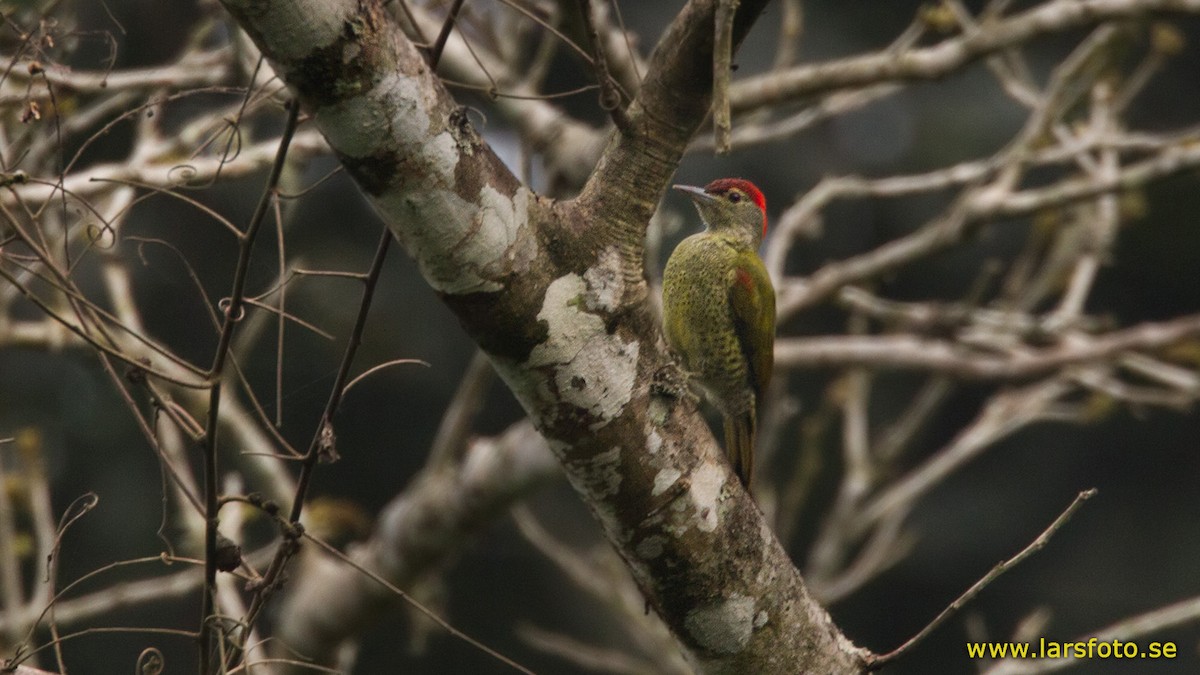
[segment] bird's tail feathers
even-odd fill
[[[750,488],[753,469],[754,450],[756,434],[756,416],[752,410],[748,412],[732,416],[726,415],[724,419],[725,450],[736,473],[745,487]]]

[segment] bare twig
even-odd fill
[[[377,573],[363,566],[336,548],[305,533],[304,539],[313,543],[324,553],[331,556],[382,587],[422,613],[427,618],[433,621],[448,633],[486,654],[497,661],[519,672],[529,675],[535,675],[532,671],[456,628],[436,613],[416,601],[412,596]]]
[[[744,79],[731,89],[731,102],[734,113],[838,89],[867,86],[881,82],[939,78],[975,60],[1030,41],[1038,37],[1101,22],[1163,13],[1200,11],[1200,0],[1055,0],[1034,7],[1022,13],[994,21],[986,30],[970,31],[935,45],[899,53],[881,52],[819,64],[799,66],[788,71]]]
[[[1021,551],[1012,557],[999,563],[982,578],[956,599],[918,633],[896,649],[881,655],[874,656],[867,659],[867,667],[871,670],[876,670],[901,657],[918,644],[955,614],[1000,576],[1046,546],[1052,536],[1066,524],[1083,503],[1098,492],[1093,488],[1078,494],[1071,504],[1032,542]]]
[[[780,3],[782,14],[773,65],[773,69],[780,70],[791,66],[795,61],[804,25],[804,10],[801,0],[785,0]]]
[[[294,527],[299,522],[311,478],[318,462],[336,460],[336,440],[331,422],[339,408],[355,355],[359,346],[381,271],[393,238],[392,233],[385,228],[381,235],[372,261],[368,271],[362,280],[364,288],[354,326],[352,330],[329,397],[308,449],[303,457],[287,521]],[[264,575],[264,580],[252,600],[244,622],[247,627],[254,625],[268,598],[278,587],[278,582],[296,548],[293,541],[284,541],[279,546],[275,556]]]
[[[928,370],[967,379],[1028,379],[1070,366],[1112,359],[1126,352],[1160,349],[1200,334],[1200,315],[1190,315],[1159,323],[1145,323],[1095,336],[1078,334],[1054,347],[1013,349],[1007,354],[988,353],[965,344],[906,335],[852,336],[780,339],[776,344],[776,364],[786,367],[824,367],[869,366],[877,368]]]
[[[1060,379],[1050,379],[1022,388],[1004,391],[993,396],[973,421],[958,434],[951,442],[905,476],[895,481],[869,500],[856,515],[853,530],[860,530],[898,510],[906,508],[935,486],[948,475],[997,441],[1034,422],[1048,417],[1053,405],[1075,388]]]
[[[454,0],[454,1],[433,45],[430,47],[428,55],[430,67],[436,70],[440,60],[447,41],[457,21],[459,13],[465,0]]]
[[[713,79],[713,111],[714,143],[716,154],[724,154],[730,151],[731,116],[729,87],[732,72],[733,24],[740,0],[718,0],[716,8],[714,26]]]
[[[252,252],[256,237],[267,214],[286,161],[290,142],[298,124],[299,114],[299,101],[291,101],[289,113],[277,154],[258,204],[245,231],[239,238],[239,255],[210,372],[213,383],[209,393],[208,411],[203,448],[204,453],[205,545],[205,591],[203,595],[200,636],[200,671],[206,675],[212,671],[211,660],[217,647],[214,643],[214,615],[216,596],[219,497],[217,443],[222,397],[222,377],[236,325],[243,319],[245,286]]]
[[[579,0],[580,14],[593,49],[593,64],[600,91],[600,106],[608,112],[617,128],[624,134],[636,133],[624,109],[625,104],[619,87],[609,72],[608,62],[603,41],[598,33],[593,16],[593,8],[590,0]]]

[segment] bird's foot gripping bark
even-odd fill
[[[695,405],[699,403],[699,397],[691,388],[689,384],[689,375],[679,367],[676,363],[672,362],[662,367],[653,374],[650,386],[650,392],[652,396],[660,396],[667,397],[677,400],[683,400]]]

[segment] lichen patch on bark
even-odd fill
[[[598,430],[620,415],[632,397],[637,378],[638,342],[626,342],[617,334],[608,334],[602,317],[587,311],[585,297],[590,290],[583,276],[571,273],[554,280],[547,289],[538,319],[547,323],[548,335],[544,342],[533,349],[527,365],[535,369],[550,367],[553,373],[554,387],[563,401],[584,410],[593,421],[588,427],[593,431]]]
[[[586,270],[584,276],[588,286],[587,305],[589,309],[612,312],[617,309],[624,293],[624,281],[621,272],[621,265],[622,257],[619,249],[616,245],[605,248],[600,254],[596,264]]]
[[[753,598],[737,594],[713,603],[702,605],[689,612],[685,618],[684,625],[693,641],[705,651],[713,655],[729,655],[738,653],[748,644],[755,628],[755,603]]]
[[[438,291],[449,294],[502,291],[504,276],[525,271],[538,254],[536,239],[527,228],[532,193],[524,187],[508,192],[459,174],[463,145],[451,128],[437,132],[427,111],[431,103],[422,99],[429,95],[418,78],[397,73],[389,75],[365,93],[322,108],[316,115],[323,132],[366,191],[407,250],[417,260],[426,279]]]
[[[288,40],[276,40],[272,42],[274,60],[295,59],[307,56],[314,48],[328,45],[342,39],[345,23],[354,19],[354,6],[349,3],[332,4],[322,0],[294,0],[293,2],[237,3],[245,12],[257,14],[256,21],[259,25],[271,26],[274,34],[290,36]],[[320,5],[312,11],[305,11],[309,4]]]
[[[329,143],[343,155],[361,157],[374,155],[383,150],[417,152],[427,159],[432,153],[421,151],[421,141],[428,135],[431,124],[422,81],[418,77],[394,73],[384,77],[370,89],[358,95],[323,107],[316,111],[317,122]],[[447,158],[451,175],[457,159],[454,153]]]
[[[721,496],[728,473],[719,466],[712,463],[700,463],[692,474],[690,487],[688,493],[692,501],[696,516],[695,525],[701,530],[707,532],[714,532],[719,525],[720,503]]]
[[[668,467],[661,470],[655,475],[652,496],[657,497],[665,492],[678,481],[682,474],[679,470],[673,467]]]
[[[646,433],[646,449],[649,455],[656,455],[661,449],[664,443],[663,438],[656,429],[652,428]]]
[[[610,498],[619,492],[622,481],[620,447],[614,447],[606,451],[598,453],[580,462],[574,462],[578,466],[584,467],[580,473],[583,480],[578,484],[598,499]]]

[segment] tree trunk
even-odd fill
[[[691,136],[707,114],[711,87],[714,1],[692,1],[680,12],[655,51],[638,97],[625,111],[629,124],[614,134],[580,196],[559,203],[530,192],[497,158],[429,67],[425,55],[406,38],[378,0],[222,0],[315,119],[317,126],[433,287],[494,364],[559,459],[569,479],[631,569],[650,604],[663,617],[700,671],[735,673],[858,673],[866,652],[851,645],[806,590],[803,581],[752,500],[726,466],[693,401],[656,382],[675,380],[657,323],[648,306],[642,254],[646,226]],[[741,1],[734,29],[734,45],[740,42],[766,2]]]

